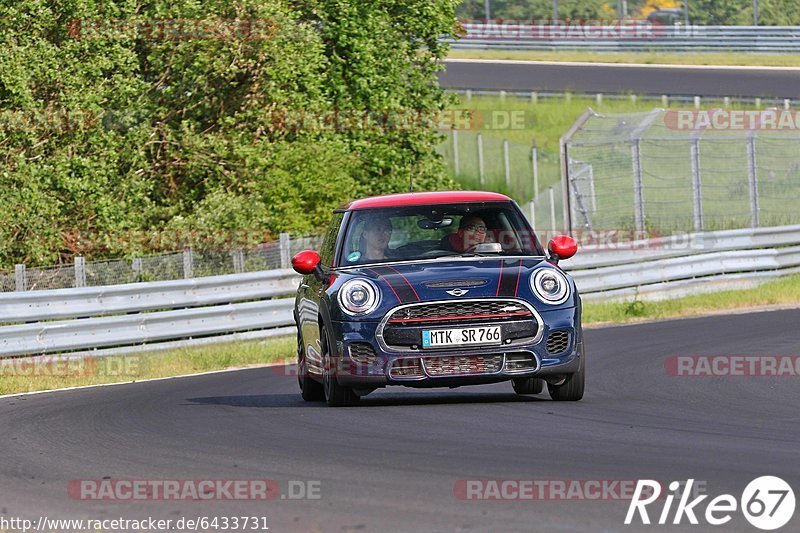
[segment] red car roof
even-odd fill
[[[436,192],[404,193],[379,196],[355,200],[343,206],[343,210],[359,210],[389,207],[444,204],[482,202],[508,202],[513,201],[508,197],[498,193],[479,191],[440,191]]]

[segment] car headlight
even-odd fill
[[[368,314],[375,310],[379,302],[378,292],[373,283],[365,279],[353,279],[344,283],[340,289],[338,295],[340,304],[343,311],[349,315],[358,316]]]
[[[560,304],[564,302],[569,298],[570,292],[568,281],[564,275],[560,271],[548,268],[539,270],[531,278],[531,286],[534,292],[540,299],[546,303],[554,305]]]

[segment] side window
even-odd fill
[[[344,214],[342,213],[335,213],[326,233],[320,250],[321,264],[325,267],[330,267],[333,263],[338,235]]]

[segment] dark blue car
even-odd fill
[[[581,301],[572,279],[558,267],[558,261],[576,254],[577,242],[566,236],[555,237],[545,251],[515,201],[496,193],[460,191],[388,195],[354,201],[335,211],[320,251],[304,251],[292,258],[294,269],[303,276],[297,295],[294,313],[298,331],[298,367],[302,397],[308,401],[326,401],[329,406],[353,405],[360,397],[387,385],[414,387],[453,387],[511,381],[517,394],[539,394],[546,382],[552,400],[579,401],[584,393],[585,363],[581,318]]]

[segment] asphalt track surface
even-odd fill
[[[446,60],[446,70],[439,75],[440,86],[450,89],[457,89],[555,92],[602,93],[632,93],[658,95],[692,96],[800,98],[800,69],[744,67],[701,67],[572,63],[478,60]]]
[[[294,379],[281,369],[266,368],[177,379],[0,399],[3,452],[0,456],[0,506],[4,517],[127,518],[236,515],[267,516],[270,531],[705,531],[712,527],[623,526],[626,501],[464,501],[454,497],[454,483],[464,479],[617,480],[704,480],[708,494],[731,493],[738,497],[750,479],[775,474],[800,489],[800,389],[797,378],[694,378],[667,376],[663,363],[669,355],[800,354],[800,309],[682,320],[586,331],[588,388],[584,402],[556,403],[544,398],[515,397],[509,383],[452,390],[386,390],[366,397],[361,407],[333,409],[301,401]],[[107,502],[70,500],[65,489],[69,480],[106,478],[118,479],[257,479],[321,481],[321,500],[253,502]],[[737,512],[732,522],[715,531],[757,531]],[[798,531],[800,510],[783,531]]]

